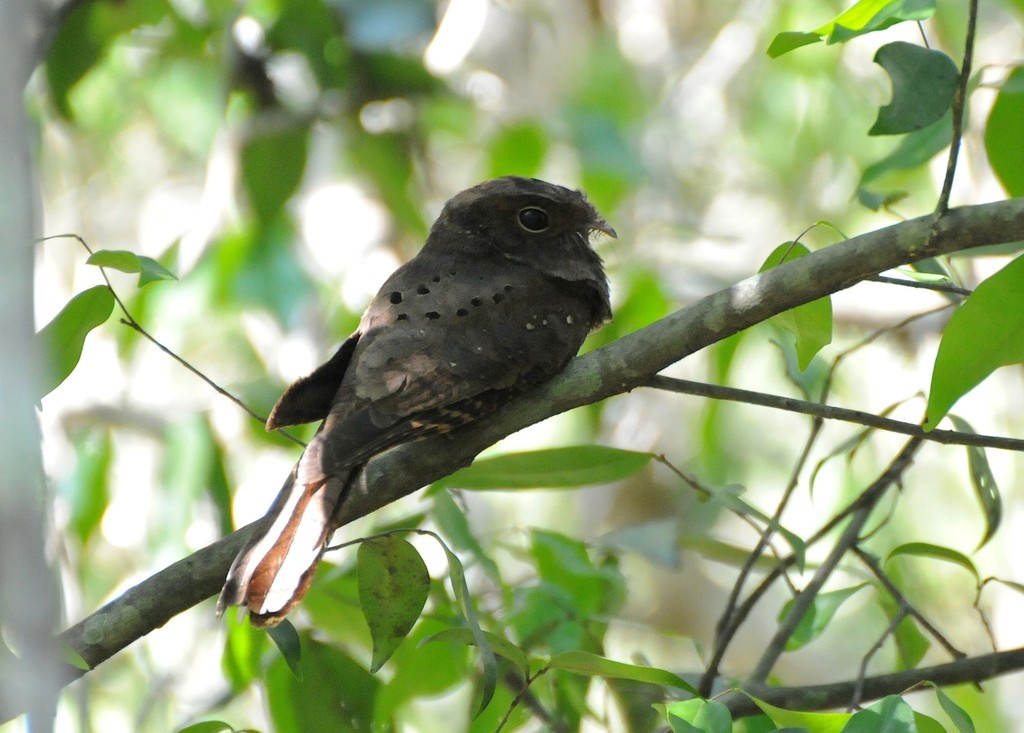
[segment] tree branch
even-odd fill
[[[1020,439],[939,429],[926,432],[921,425],[879,416],[872,413],[818,403],[790,397],[657,375],[647,381],[646,386],[656,389],[677,393],[764,406],[786,411],[856,424],[885,431],[916,437],[939,444],[969,446],[1024,452],[1024,439]]]
[[[919,438],[911,438],[886,470],[864,493],[864,499],[851,515],[849,523],[826,558],[822,562],[810,581],[793,600],[793,604],[779,626],[746,684],[757,686],[765,681],[800,622],[811,606],[819,592],[847,552],[856,545],[860,538],[860,532],[877,503],[889,487],[900,481],[902,476],[912,463],[913,457],[923,441]]]
[[[561,374],[510,404],[502,412],[446,435],[400,446],[374,458],[359,478],[341,512],[342,524],[360,518],[470,463],[479,452],[508,435],[547,417],[642,386],[656,373],[688,355],[785,310],[838,291],[898,265],[974,247],[1018,241],[1024,228],[1024,198],[950,210],[936,221],[932,214],[858,236],[759,274],[709,296],[611,344],[574,360]],[[243,544],[250,526],[158,572],[60,635],[60,639],[78,652],[91,668],[180,613],[217,592],[233,556]],[[8,708],[0,710],[0,723],[20,711]],[[65,682],[84,672],[69,668]]]
[[[945,686],[969,682],[979,682],[1024,669],[1024,648],[1013,649],[960,659],[943,664],[829,684],[785,687],[771,687],[764,685],[748,688],[746,692],[772,705],[792,710],[814,711],[842,707],[852,699],[858,685],[862,686],[862,700],[878,699],[891,694],[900,694],[924,682]],[[735,718],[757,715],[762,712],[746,693],[738,691],[731,691],[717,699],[729,708]]]

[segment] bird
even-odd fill
[[[591,246],[592,234],[618,235],[581,192],[534,178],[508,176],[488,180],[458,193],[444,205],[419,252],[386,280],[363,314],[357,328],[328,361],[289,386],[272,409],[266,429],[322,421],[269,510],[264,528],[251,537],[232,563],[217,603],[218,616],[229,606],[246,607],[252,627],[275,627],[303,598],[334,529],[338,511],[355,476],[371,457],[395,446],[448,431],[500,410],[510,399],[560,372],[578,351],[587,335],[611,319],[609,287],[601,258]]]

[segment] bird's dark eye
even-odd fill
[[[548,228],[549,222],[549,217],[545,211],[536,207],[527,207],[520,210],[518,214],[518,221],[523,228],[530,232],[540,232]]]

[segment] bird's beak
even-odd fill
[[[617,233],[614,228],[609,225],[603,218],[599,218],[589,224],[591,232],[600,232],[613,238],[617,238]]]

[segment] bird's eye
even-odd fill
[[[536,207],[527,207],[520,210],[518,214],[518,220],[520,225],[529,232],[541,232],[548,228],[549,224],[549,217],[545,211]]]

